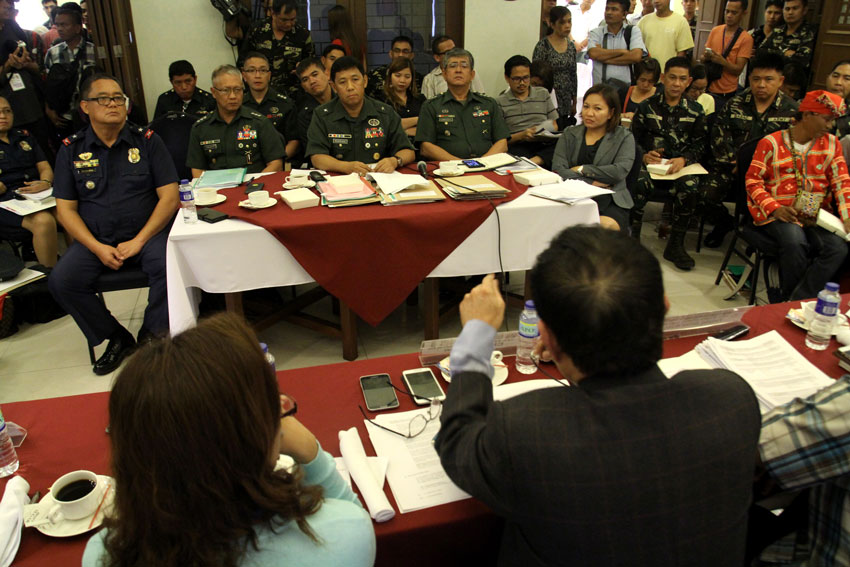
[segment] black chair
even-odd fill
[[[768,282],[765,267],[770,262],[776,261],[778,254],[778,244],[763,232],[754,227],[751,215],[747,207],[747,196],[745,188],[745,176],[752,160],[759,138],[745,143],[739,148],[737,155],[737,171],[734,184],[735,190],[735,230],[723,261],[716,277],[715,286],[723,279],[732,254],[736,255],[747,265],[737,282],[730,280],[733,290],[725,299],[731,299],[737,295],[749,279],[751,284],[750,306],[755,303],[759,275],[764,270],[766,286]],[[737,247],[739,239],[746,245],[743,251]],[[732,278],[727,273],[726,278]]]
[[[31,251],[32,247],[32,234],[25,229],[17,227],[2,227],[0,230],[0,242],[7,242],[15,255],[24,261],[25,252]]]
[[[97,294],[99,299],[105,304],[104,293],[114,291],[118,291],[143,288],[149,286],[149,280],[147,274],[139,267],[134,267],[121,268],[117,271],[109,270],[102,273],[95,282],[94,289]],[[88,345],[91,363],[94,364],[96,361],[93,347]]]
[[[190,132],[193,124],[198,120],[197,116],[191,114],[170,112],[156,119],[147,126],[162,138],[171,156],[180,179],[192,179],[191,169],[187,167],[186,162],[188,150]]]

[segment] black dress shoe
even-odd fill
[[[117,369],[125,357],[132,353],[136,343],[132,335],[125,329],[123,328],[112,336],[104,353],[95,363],[93,367],[94,374],[99,375],[105,375],[110,373]]]

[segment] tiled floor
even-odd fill
[[[96,376],[91,371],[85,340],[69,315],[47,324],[23,326],[17,334],[0,341],[0,403],[60,396],[109,390],[113,376]],[[671,314],[693,313],[742,305],[747,302],[740,297],[724,302],[725,287],[713,285],[726,246],[718,250],[703,249],[701,253],[694,255],[698,266],[690,272],[677,271],[670,263],[662,260],[666,292],[671,304]],[[270,345],[278,369],[305,367],[342,361],[340,342],[288,323],[282,322],[260,333],[260,339]],[[360,358],[371,358],[417,351],[422,339],[423,320],[419,308],[402,305],[376,328],[361,321],[358,326]],[[135,335],[141,325],[147,294],[144,290],[107,293],[106,302],[113,314]],[[654,223],[648,222],[644,224],[642,242],[660,258],[666,241],[657,239]],[[441,337],[455,337],[460,329],[459,320],[452,318],[441,327]],[[517,272],[512,278],[511,291],[521,291],[523,275]],[[508,311],[508,327],[515,329],[519,311],[515,308]],[[697,237],[695,232],[689,234],[686,243],[687,249],[693,253]],[[317,305],[325,314],[330,313],[330,301]],[[105,343],[95,351],[98,356],[105,347]]]

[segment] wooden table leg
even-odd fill
[[[343,349],[343,359],[351,361],[358,358],[357,329],[357,316],[349,307],[346,302],[340,301],[340,323],[342,335]]]
[[[225,293],[226,310],[228,311],[244,317],[243,300],[242,292],[233,292],[231,293]]]
[[[423,314],[424,316],[424,336],[425,340],[433,340],[439,338],[440,313],[439,312],[439,278],[426,278],[424,282]]]

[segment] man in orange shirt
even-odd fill
[[[701,61],[706,64],[713,63],[722,67],[722,73],[719,79],[715,80],[709,84],[708,91],[715,99],[715,105],[716,111],[720,111],[727,100],[735,94],[738,84],[738,77],[751,57],[753,48],[753,40],[751,35],[740,27],[740,23],[748,8],[748,0],[730,0],[726,2],[725,15],[725,24],[713,28],[706,42],[706,49]]]
[[[821,90],[808,92],[799,107],[800,117],[791,128],[767,135],[759,142],[746,175],[748,206],[757,230],[772,238],[778,244],[780,276],[781,300],[796,300],[815,297],[842,264],[847,254],[847,244],[844,239],[816,225],[818,210],[822,208],[839,216],[846,231],[850,232],[850,177],[838,140],[829,132],[835,119],[847,110],[841,96]]]

